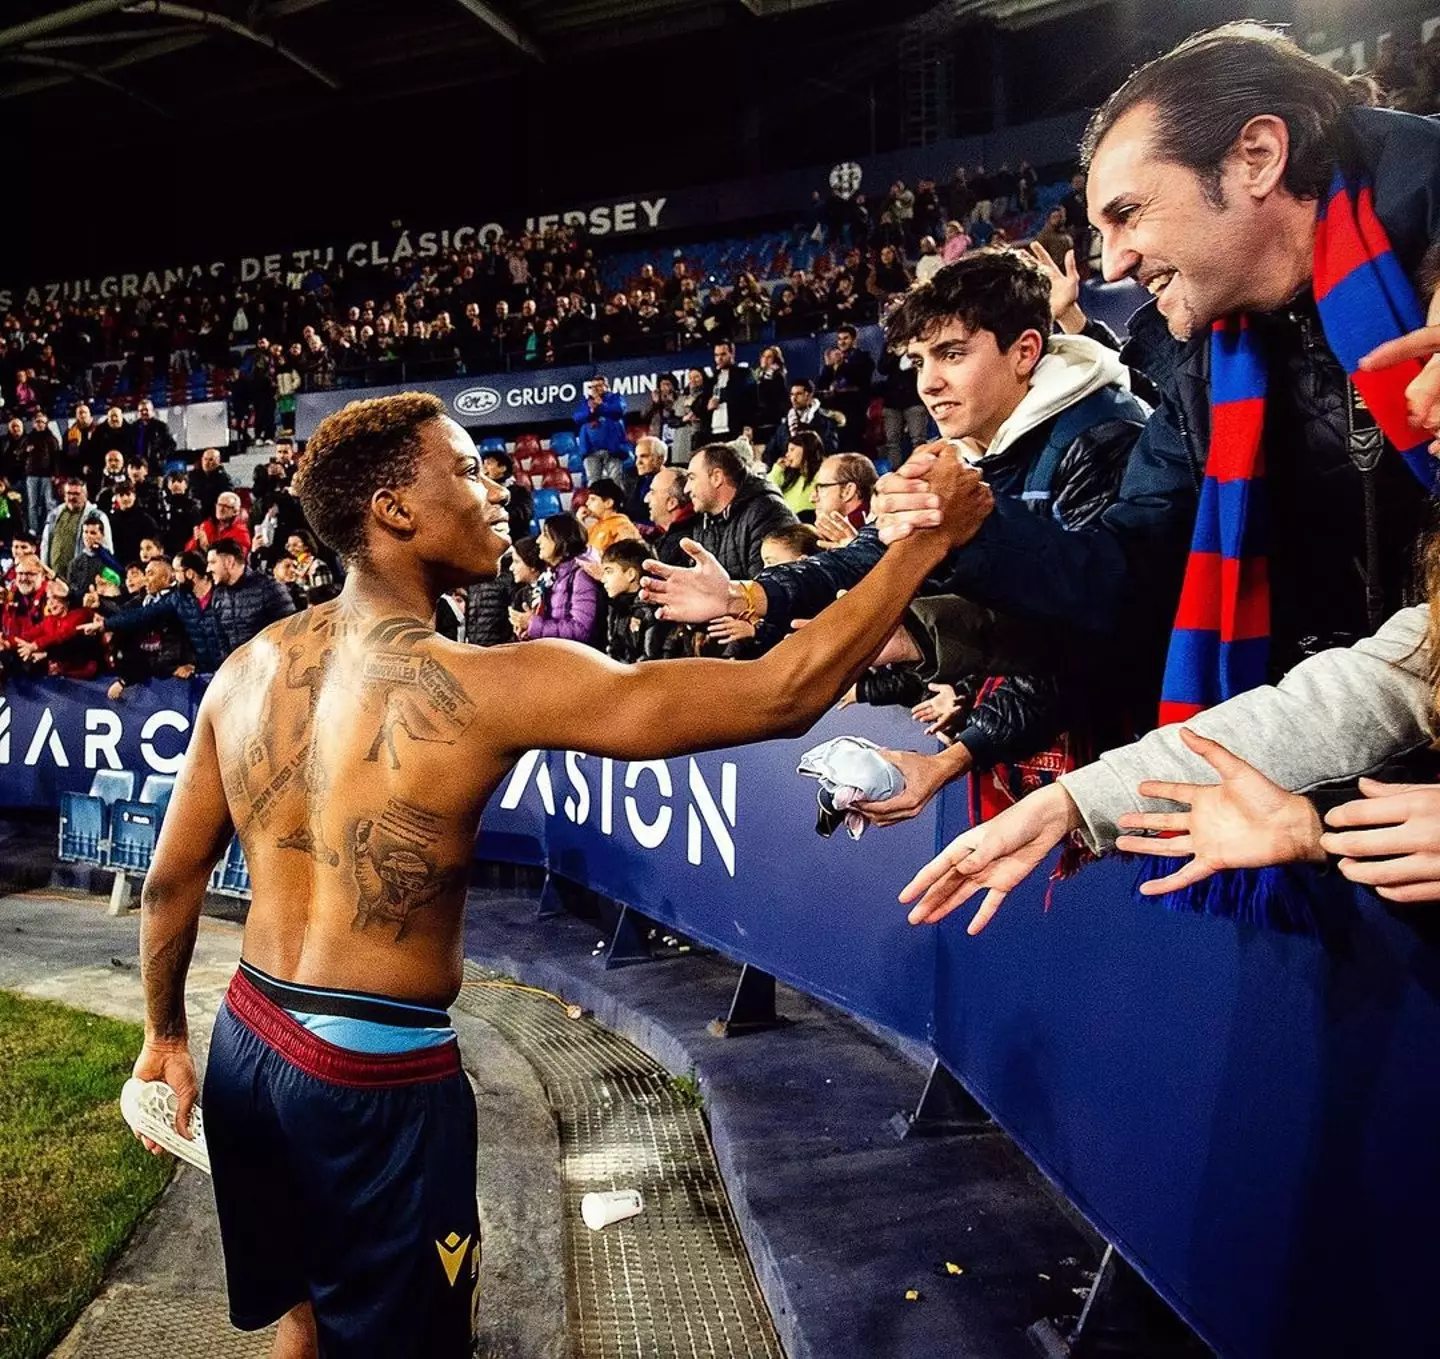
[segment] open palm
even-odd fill
[[[1168,858],[1189,858],[1175,873],[1140,884],[1143,895],[1159,895],[1182,889],[1227,869],[1264,867],[1324,857],[1318,846],[1321,829],[1318,815],[1308,800],[1284,789],[1221,745],[1188,729],[1180,730],[1181,741],[1215,770],[1220,782],[1210,785],[1149,781],[1139,784],[1138,793],[1143,797],[1173,802],[1185,807],[1177,812],[1127,813],[1118,820],[1123,829],[1167,833],[1165,838],[1126,834],[1116,839],[1116,849]]]

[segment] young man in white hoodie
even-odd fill
[[[914,815],[944,782],[971,768],[1014,763],[1045,750],[1093,695],[1111,710],[1157,677],[1165,632],[1149,626],[1103,650],[1077,628],[1076,635],[987,607],[986,580],[1036,566],[1035,554],[1007,548],[1013,516],[1038,517],[1057,535],[1092,526],[1112,503],[1148,411],[1129,392],[1128,374],[1114,352],[1083,336],[1053,335],[1049,280],[1028,254],[991,249],[965,256],[911,289],[886,324],[887,345],[907,353],[916,369],[919,395],[951,447],[983,470],[999,506],[970,546],[950,557],[933,583],[946,602],[921,601],[882,660],[912,662],[922,693],[924,680],[1011,676],[1007,692],[980,699],[953,747],[938,757],[887,751],[906,775],[907,792],[890,804],[877,804],[877,820],[888,821]],[[847,547],[763,572],[755,582],[731,582],[708,554],[696,554],[698,571],[659,568],[647,591],[674,620],[702,622],[728,614],[767,619],[766,636],[783,638],[791,620],[812,616],[871,569],[883,550],[873,524]]]

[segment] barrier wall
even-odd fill
[[[1440,961],[1430,914],[1392,914],[1333,875],[1315,879],[1326,938],[1288,938],[1219,920],[1174,914],[1136,897],[1124,863],[1100,863],[1057,889],[1047,913],[1043,878],[1022,887],[978,940],[964,935],[964,911],[934,929],[909,928],[894,896],[916,867],[964,823],[963,798],[951,795],[903,827],[825,841],[813,835],[814,785],[794,772],[808,744],[847,731],[918,749],[919,728],[894,711],[855,708],[828,715],[809,737],[686,758],[630,764],[557,751],[527,756],[490,802],[479,854],[547,866],[849,1010],[930,1044],[1030,1157],[1222,1355],[1271,1358],[1435,1355],[1428,1308],[1440,1269],[1440,1159],[1433,1150],[1440,1135]],[[49,804],[62,790],[87,788],[94,764],[108,761],[97,710],[120,714],[116,756],[139,773],[169,770],[199,691],[173,681],[107,704],[102,685],[11,685],[0,704],[0,804]]]

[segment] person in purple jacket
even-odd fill
[[[583,568],[582,559],[588,550],[585,531],[574,514],[562,513],[543,520],[539,540],[540,555],[547,567],[548,585],[542,577],[542,598],[537,608],[528,614],[516,616],[517,632],[528,638],[559,638],[592,644],[600,631],[600,591],[596,582]],[[522,631],[520,625],[522,617],[526,620]]]

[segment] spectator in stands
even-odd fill
[[[14,569],[14,582],[5,591],[0,606],[0,672],[7,676],[22,671],[23,665],[16,649],[19,642],[27,640],[42,623],[47,592],[45,585],[46,576],[38,556],[18,560]]]
[[[170,559],[171,554],[166,552],[162,541],[156,537],[146,537],[141,540],[139,548],[139,559],[142,565],[157,558]]]
[[[510,614],[510,640],[525,639],[526,629],[516,630],[515,620],[518,616],[531,614],[538,606],[540,599],[540,584],[546,568],[540,550],[539,539],[531,535],[515,540],[510,551],[508,570],[513,583],[508,602]]]
[[[191,539],[205,515],[198,501],[190,495],[188,474],[179,468],[166,474],[166,494],[160,503],[158,519],[167,556],[173,557],[185,551],[185,546]]]
[[[274,579],[282,584],[288,590],[297,612],[308,607],[306,589],[300,582],[298,565],[293,557],[286,555],[275,560],[271,573]]]
[[[952,220],[946,223],[944,243],[941,248],[942,263],[947,264],[952,263],[960,258],[970,250],[972,242],[964,227],[962,220]],[[933,278],[933,270],[929,274]]]
[[[24,475],[24,449],[26,433],[23,419],[18,415],[12,415],[7,421],[7,432],[0,446],[0,470],[15,484],[23,484]]]
[[[126,465],[126,476],[129,487],[134,490],[137,506],[153,516],[158,509],[158,497],[157,483],[151,480],[148,463],[137,455],[130,458]]]
[[[297,582],[306,591],[335,583],[336,576],[333,566],[319,551],[314,538],[307,530],[297,530],[288,534],[284,544],[286,556],[295,563]]]
[[[166,423],[158,418],[153,403],[148,399],[142,399],[137,406],[137,417],[131,433],[132,443],[126,454],[133,453],[145,459],[150,470],[159,474],[168,462],[176,457],[176,442]]]
[[[761,553],[763,562],[766,569],[814,556],[821,550],[820,540],[814,526],[804,523],[797,523],[768,533],[762,544]]]
[[[207,551],[207,570],[214,584],[209,603],[217,627],[222,659],[272,623],[295,612],[294,604],[285,588],[271,577],[248,570],[245,562],[246,552],[235,539],[226,537],[212,543]]]
[[[160,530],[153,516],[138,505],[135,485],[127,480],[125,484],[117,487],[113,495],[109,518],[114,557],[125,563],[141,558],[141,544],[144,539],[158,537]]]
[[[588,485],[588,494],[581,512],[581,519],[587,526],[587,544],[597,558],[613,543],[623,540],[639,540],[640,534],[634,523],[623,512],[626,495],[620,484],[606,477]]]
[[[212,511],[220,494],[235,489],[229,474],[223,467],[219,449],[207,448],[202,453],[198,463],[189,472],[189,490],[206,512]]]
[[[655,474],[666,465],[667,447],[661,439],[647,435],[637,440],[635,448],[635,479],[629,490],[623,509],[626,516],[637,526],[650,524],[648,501],[649,491]]]
[[[779,487],[785,502],[802,522],[815,522],[815,506],[812,488],[820,474],[827,453],[820,437],[814,430],[802,429],[790,437],[785,453],[769,470],[769,480]]]
[[[840,547],[854,540],[867,522],[878,474],[872,461],[862,454],[846,453],[827,457],[813,483],[816,530],[823,548]]]
[[[107,548],[104,542],[104,526],[97,511],[92,509],[83,522],[81,528],[81,540],[64,578],[74,599],[80,602],[94,585],[97,576],[109,571],[118,585],[124,574],[122,563],[125,559],[119,558]]]
[[[846,324],[838,327],[834,352],[827,354],[826,362],[817,386],[817,392],[826,406],[840,412],[844,422],[838,433],[839,446],[846,451],[860,451],[864,434],[872,380],[875,368],[874,360],[858,343],[858,333],[854,325]]]
[[[625,412],[623,400],[618,394],[609,392],[607,378],[598,375],[585,384],[585,398],[572,415],[578,431],[580,451],[583,455],[587,484],[604,477],[620,480],[624,474]]]
[[[881,247],[876,265],[870,283],[870,290],[876,296],[886,300],[906,290],[910,285],[911,277],[903,258],[895,247],[888,244]]]
[[[928,414],[918,392],[916,370],[910,357],[887,348],[882,354],[877,370],[884,383],[884,405],[885,457],[893,467],[898,467],[906,456],[924,443],[929,419]]]
[[[59,472],[60,451],[58,441],[50,430],[48,416],[41,410],[33,415],[31,430],[24,437],[20,452],[24,476],[29,526],[33,532],[40,532],[55,507],[52,480]]]
[[[501,450],[496,452],[488,452],[482,455],[482,468],[485,476],[505,488],[507,492],[507,509],[512,543],[528,535],[533,515],[533,496],[530,489],[519,484],[515,479],[513,458],[508,452]]]
[[[47,593],[40,622],[15,641],[14,654],[22,669],[28,673],[75,679],[93,678],[99,670],[100,655],[96,644],[81,628],[93,618],[89,610],[72,604],[68,588],[63,582],[55,581]]]
[[[103,544],[113,552],[113,542],[108,517],[89,502],[86,485],[81,478],[71,478],[64,483],[63,503],[52,510],[45,521],[41,538],[40,555],[43,566],[62,579],[66,577],[80,542],[81,526],[89,515],[98,516],[103,525]]]
[[[644,413],[643,419],[650,435],[663,441],[667,449],[673,444],[676,430],[683,421],[678,407],[680,397],[678,384],[672,374],[661,374],[657,379],[651,402]]]
[[[698,439],[706,417],[705,405],[708,398],[706,391],[706,374],[701,368],[688,369],[686,377],[686,390],[677,403],[680,422],[676,428],[672,449],[672,456],[677,462],[688,463],[691,452]]]
[[[223,541],[233,541],[247,557],[251,549],[251,532],[241,513],[241,500],[235,491],[226,491],[217,497],[214,515],[201,523],[186,547],[187,551],[205,551]]]
[[[97,429],[92,441],[96,454],[102,458],[113,448],[121,454],[122,461],[134,449],[134,438],[132,430],[125,422],[123,412],[119,406],[111,405],[107,410],[105,420]]]
[[[1074,239],[1065,229],[1065,211],[1063,206],[1058,205],[1050,209],[1043,228],[1036,236],[1036,242],[1043,247],[1054,261],[1063,263],[1068,255],[1074,250]]]
[[[706,442],[732,439],[742,435],[753,443],[753,433],[757,416],[755,384],[750,369],[736,365],[734,344],[727,340],[716,341],[713,350],[715,374],[706,382],[704,403],[701,412],[702,423],[696,435]]]
[[[91,448],[98,429],[88,404],[80,402],[75,407],[71,422],[66,431],[60,470],[62,475],[79,475],[85,478],[88,486],[98,469],[99,455]]]
[[[709,444],[691,458],[685,487],[700,521],[695,537],[725,566],[732,576],[752,576],[761,570],[760,545],[766,535],[774,529],[797,521],[794,513],[785,502],[779,487],[748,471],[734,450],[725,444]]]
[[[659,658],[663,635],[668,629],[658,622],[654,608],[642,602],[639,593],[648,550],[641,542],[626,539],[615,542],[604,551],[601,564],[601,585],[608,599],[606,652],[616,661],[629,664],[648,658]]]
[[[839,446],[839,428],[835,421],[821,409],[816,393],[815,383],[811,379],[801,378],[790,383],[790,409],[765,449],[764,462],[771,467],[780,459],[796,434],[803,430],[811,430],[819,436],[826,452],[834,452]]]
[[[924,237],[933,237],[942,232],[945,219],[935,181],[931,179],[921,179],[916,183],[914,213],[907,244],[913,247]]]
[[[926,282],[942,267],[945,262],[939,251],[934,236],[926,235],[919,241],[919,255],[915,267],[915,282]]]
[[[514,620],[518,634],[530,639],[550,637],[595,644],[600,620],[599,585],[582,568],[581,560],[587,553],[586,533],[574,515],[562,513],[548,518],[543,522],[539,539],[539,553],[547,569],[541,581],[539,603],[533,611],[518,611]]]
[[[756,395],[755,406],[755,419],[752,441],[757,448],[764,448],[775,434],[789,407],[789,387],[783,353],[777,345],[769,345],[762,350],[754,374]]]
[[[130,685],[154,679],[188,678],[197,672],[197,658],[190,641],[190,628],[182,616],[170,562],[156,558],[144,568],[144,593],[137,607],[121,610],[99,624],[114,638],[126,639],[115,652],[117,677],[107,693],[116,702]]]
[[[695,513],[686,486],[687,474],[682,468],[666,466],[658,470],[653,477],[647,494],[648,518],[660,532],[651,544],[651,556],[668,565],[687,567],[691,561],[680,546],[681,540],[695,532]]]
[[[114,489],[118,486],[129,482],[123,454],[117,449],[110,448],[103,455],[103,461],[93,481],[87,477],[87,488],[101,509],[108,514],[110,509]]]

